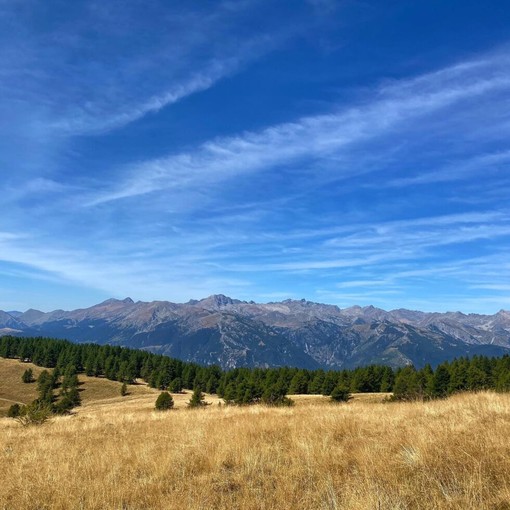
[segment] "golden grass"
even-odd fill
[[[19,403],[26,404],[37,398],[37,391],[35,383],[26,384],[21,382],[22,375],[27,368],[32,368],[35,379],[44,369],[36,366],[30,363],[22,363],[18,360],[0,358],[0,416],[4,416],[10,406],[14,403]]]
[[[355,400],[347,404],[334,405],[322,400],[299,397],[296,407],[279,409],[259,406],[240,408],[213,405],[201,410],[153,411],[154,394],[133,395],[128,400],[88,402],[73,416],[56,418],[41,427],[23,428],[11,419],[0,419],[0,508],[11,509],[241,509],[245,510],[294,509],[510,509],[510,395],[482,393],[456,396],[446,401],[385,404]]]
[[[134,385],[128,385],[128,394],[122,398],[120,394],[122,383],[102,378],[89,377],[80,373],[79,377],[80,385],[79,389],[83,408],[90,409],[92,405],[97,410],[102,406],[128,409],[132,403],[134,408],[152,409],[156,399],[160,392],[150,387],[142,381]],[[22,373],[28,368],[32,368],[35,379],[45,369],[30,363],[23,363],[18,360],[0,358],[0,417],[5,416],[9,407],[15,402],[27,404],[37,397],[37,383],[25,384],[21,382]],[[190,390],[179,394],[172,394],[177,409],[185,407],[191,396]],[[218,397],[211,395],[207,395],[206,401],[214,404],[218,403]]]

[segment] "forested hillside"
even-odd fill
[[[18,358],[22,361],[30,361],[39,366],[56,369],[63,374],[83,373],[88,376],[101,377],[130,384],[141,378],[151,387],[178,393],[184,388],[190,389],[199,388],[203,391],[216,394],[228,403],[247,404],[262,402],[269,404],[289,403],[285,395],[300,394],[316,394],[331,395],[336,388],[346,392],[394,392],[394,399],[417,399],[440,398],[457,392],[493,389],[497,391],[510,391],[510,356],[461,358],[441,364],[434,370],[429,364],[418,370],[412,366],[395,369],[387,366],[375,365],[340,371],[308,370],[288,367],[267,369],[255,368],[241,368],[226,371],[217,366],[203,366],[143,351],[115,346],[91,344],[76,344],[63,340],[47,338],[24,338],[5,336],[0,338],[0,357]]]

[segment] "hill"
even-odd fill
[[[160,391],[153,389],[141,381],[134,385],[130,384],[128,388],[128,394],[124,397],[120,396],[121,383],[109,380],[103,377],[89,377],[81,373],[79,377],[80,385],[80,394],[82,401],[81,409],[91,410],[103,406],[107,408],[114,408],[119,405],[123,408],[131,406],[149,409],[154,408],[154,403]],[[9,407],[14,403],[21,403],[26,404],[37,398],[36,383],[27,384],[21,383],[21,376],[26,369],[32,368],[35,378],[45,369],[31,363],[23,363],[16,359],[6,359],[0,357],[0,417],[5,416]],[[179,394],[173,394],[176,408],[185,407],[192,393],[186,390]],[[206,400],[212,403],[217,403],[219,399],[215,396],[208,395]]]
[[[411,363],[418,367],[429,363],[433,365],[459,356],[486,355],[500,355],[510,351],[510,313],[502,310],[494,315],[483,315],[455,313],[426,313],[401,309],[388,312],[374,307],[354,307],[343,309],[330,305],[294,300],[262,304],[237,300],[221,295],[215,295],[201,300],[180,304],[163,301],[135,302],[129,298],[122,300],[111,299],[89,308],[70,311],[57,310],[47,313],[35,310],[14,313],[0,312],[0,333],[28,336],[42,335],[82,342],[108,343],[143,349],[206,365],[217,364],[224,368],[288,366],[338,369],[373,364],[383,364],[395,367]]]

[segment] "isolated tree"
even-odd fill
[[[206,405],[205,398],[201,390],[200,386],[197,386],[194,391],[192,395],[192,396],[187,404],[190,408],[195,408],[202,407]]]
[[[127,387],[126,381],[125,383],[124,381],[121,387],[120,392],[121,396],[126,396],[128,392]]]
[[[155,405],[155,409],[161,411],[173,409],[174,403],[172,396],[167,392],[165,391],[161,393],[160,394],[157,399]]]
[[[25,383],[31,383],[35,381],[33,374],[33,372],[31,368],[30,368],[26,370],[25,371],[22,376],[22,382]]]

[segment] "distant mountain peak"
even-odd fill
[[[233,299],[229,297],[222,294],[215,294],[196,302],[202,305],[218,307],[223,307],[237,303],[241,303],[241,301]]]
[[[494,315],[466,315],[457,312],[429,313],[403,309],[387,311],[371,306],[345,308],[299,299],[260,304],[234,299],[223,294],[214,294],[206,298],[182,304],[165,301],[135,302],[130,298],[118,299],[112,298],[91,307],[70,311],[56,310],[46,313],[31,309],[17,317],[0,311],[0,334],[43,335],[69,339],[79,342],[97,342],[141,348],[204,364],[218,364],[226,368],[245,366],[297,366],[305,368],[339,368],[378,363],[393,365],[435,363],[456,357],[477,354],[495,355],[510,351],[510,312],[503,310]]]
[[[110,298],[102,302],[95,306],[101,306],[119,303],[130,304],[134,304],[134,301],[129,297],[126,298],[121,300],[114,298]]]

